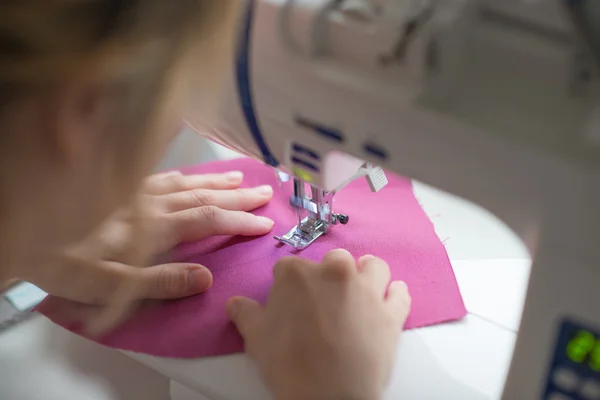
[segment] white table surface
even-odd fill
[[[473,205],[423,185],[416,184],[415,193],[433,222],[440,238],[446,245],[469,315],[461,322],[414,330],[405,333],[397,355],[398,364],[387,399],[495,399],[499,397],[508,367],[520,316],[529,269],[529,256],[519,240],[502,224],[486,212]],[[183,386],[177,387],[179,400],[259,399],[267,398],[253,365],[242,355],[200,360],[173,360],[131,355],[152,368],[147,367],[120,352],[104,348],[58,328],[42,318],[35,318],[0,335],[0,398],[15,399],[163,400],[168,399],[169,379],[174,379],[196,390],[190,391]],[[187,133],[188,137],[180,138],[161,167],[170,167],[207,160],[206,156],[189,152],[190,148],[201,148],[202,143]],[[228,152],[213,148],[219,158],[229,158]],[[206,394],[202,399],[194,391]]]

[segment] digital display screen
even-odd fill
[[[600,372],[600,337],[597,337],[589,331],[585,330],[578,330],[568,342],[566,348],[567,357],[573,362],[577,364],[587,365],[592,370]]]
[[[575,400],[600,399],[600,330],[598,325],[592,323],[581,321],[577,318],[570,316],[556,322],[559,324],[555,344],[552,348],[552,360],[547,371],[543,399],[570,399]]]

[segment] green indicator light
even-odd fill
[[[591,353],[589,359],[589,364],[590,368],[596,371],[600,371],[600,343],[597,343]]]
[[[587,331],[582,330],[577,332],[573,339],[568,343],[566,351],[570,360],[576,363],[583,363],[589,354],[597,348],[595,336]],[[598,370],[600,370],[600,348],[598,348],[597,363]]]
[[[576,363],[583,363],[587,355],[587,352],[586,352],[582,349],[581,348],[571,344],[570,343],[567,347],[567,354],[570,360]]]
[[[590,368],[594,370],[595,371],[600,371],[600,346],[596,346],[590,355],[590,359],[589,362]]]

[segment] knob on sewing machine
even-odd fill
[[[275,236],[276,240],[300,250],[304,249],[329,230],[332,225],[340,224],[345,225],[349,222],[349,216],[345,214],[340,214],[333,212],[333,198],[336,192],[354,180],[365,176],[373,193],[381,190],[388,182],[383,169],[366,162],[351,178],[344,182],[334,190],[329,192],[317,186],[310,185],[310,198],[306,193],[306,182],[299,178],[294,178],[294,191],[290,199],[290,205],[296,210],[298,217],[298,224],[291,229],[288,233],[282,236]],[[278,176],[285,179],[285,174],[279,173]]]

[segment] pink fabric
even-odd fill
[[[220,355],[243,351],[243,341],[225,314],[225,301],[235,295],[244,295],[265,303],[272,281],[272,267],[278,258],[292,254],[290,247],[278,245],[271,235],[257,238],[227,237],[215,237],[195,243],[184,244],[175,250],[175,260],[201,263],[212,271],[214,278],[213,287],[205,293],[184,299],[144,306],[128,321],[98,341],[110,347],[166,357],[189,358]],[[412,309],[406,325],[407,329],[429,325],[462,318],[467,313],[444,247],[434,232],[433,226],[415,199],[410,180],[388,174],[390,184],[379,193],[371,193],[364,178],[354,182],[337,194],[334,200],[334,211],[349,214],[350,220],[346,226],[336,226],[327,234],[301,253],[302,257],[318,261],[328,251],[335,248],[345,248],[357,257],[368,253],[380,256],[391,265],[393,280],[404,280],[408,285],[412,298]],[[256,214],[270,217],[277,221],[272,234],[284,234],[296,223],[295,213],[291,211],[288,201],[292,183],[285,183],[286,190],[280,190],[273,170],[250,159],[242,159],[232,161],[216,162],[185,169],[183,173],[209,173],[241,170],[245,173],[244,187],[250,187],[262,184],[271,184],[275,189],[276,196],[270,204],[256,211]],[[49,298],[40,305],[38,310],[60,325],[64,300]]]

